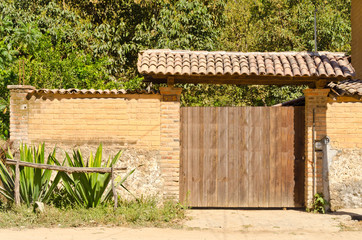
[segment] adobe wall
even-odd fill
[[[30,86],[9,86],[10,92],[10,138],[16,146],[22,142],[30,144],[45,143],[48,151],[57,146],[57,156],[64,157],[64,151],[71,152],[72,149],[79,148],[84,156],[89,156],[90,152],[94,154],[99,144],[103,143],[103,154],[105,159],[116,154],[120,150],[124,151],[118,165],[130,169],[137,168],[134,174],[130,176],[126,184],[130,191],[137,196],[147,196],[154,195],[166,197],[178,198],[179,138],[179,100],[180,90],[173,88],[162,88],[161,93],[155,94],[97,94],[72,94],[68,93],[62,94],[57,91],[39,92]],[[174,95],[178,97],[169,100],[164,101],[166,95]],[[125,190],[121,196],[129,197]]]
[[[327,136],[330,138],[330,145],[331,151],[328,155],[335,154],[329,161],[328,174],[328,179],[331,208],[333,210],[343,208],[362,207],[362,173],[361,169],[362,159],[362,101],[351,97],[339,97],[336,101],[328,96],[330,89],[305,89],[306,104],[305,108],[306,118],[306,133],[305,138],[306,142],[305,155],[306,171],[305,194],[305,201],[307,206],[311,205],[313,198],[313,194],[324,192],[323,179],[323,152],[317,150],[313,157],[313,110],[315,127],[314,136],[315,140],[320,140]],[[314,172],[313,159],[316,163]]]

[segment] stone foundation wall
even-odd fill
[[[115,167],[125,167],[128,169],[124,171],[119,171],[115,174],[117,178],[119,176],[123,178],[129,171],[136,169],[133,174],[128,177],[124,185],[131,193],[131,194],[121,187],[117,187],[118,195],[124,199],[131,200],[135,197],[157,197],[161,199],[163,198],[164,179],[161,174],[161,169],[160,160],[161,158],[159,150],[147,150],[138,148],[122,147],[114,145],[102,145],[103,153],[103,162],[105,162],[111,157],[115,156],[120,151],[122,151],[121,156]],[[91,153],[95,155],[98,145],[63,145],[61,144],[56,146],[56,155],[58,160],[63,161],[65,157],[65,151],[72,157],[73,150],[79,149],[81,151],[83,158],[88,160]],[[46,156],[53,151],[55,146],[48,143],[45,147]]]
[[[330,166],[329,176],[330,192],[330,201],[332,210],[336,210],[342,208],[362,208],[362,173],[361,169],[362,161],[362,149],[350,149],[348,150],[341,150],[333,159]]]

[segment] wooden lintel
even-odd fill
[[[335,89],[331,88],[331,92],[333,92],[335,96],[340,96],[340,95]]]
[[[336,101],[338,97],[338,95],[334,92],[330,92],[328,96],[334,100],[332,101]]]
[[[355,94],[349,96],[357,101],[361,101],[362,100],[362,96]]]
[[[361,96],[357,95],[346,95],[340,96],[342,95],[336,95],[333,93],[334,94],[329,94],[329,97],[328,102],[357,102],[361,102],[362,100]]]

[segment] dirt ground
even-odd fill
[[[261,239],[265,240],[272,239],[284,240],[297,239],[326,239],[330,240],[337,239],[359,240],[362,239],[362,209],[344,209],[332,214],[320,215],[322,214],[312,214],[301,211],[293,210],[189,210],[187,215],[191,218],[184,222],[182,229],[138,228],[108,228],[104,227],[86,228],[16,229],[0,229],[0,239],[15,240],[41,240],[45,239],[60,240],[69,240],[73,239],[82,240],[99,240],[128,239],[126,240],[141,239],[160,240],[173,239],[177,240],[186,239],[194,240],[199,239],[215,240],[226,239]]]

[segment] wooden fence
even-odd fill
[[[102,174],[107,173],[111,173],[111,177],[112,191],[113,192],[115,208],[117,208],[117,201],[118,201],[115,187],[114,182],[114,171],[127,170],[127,168],[101,168],[79,167],[72,167],[52,165],[35,163],[20,161],[21,160],[6,159],[6,164],[11,165],[15,165],[15,177],[14,196],[16,205],[20,205],[20,188],[19,190],[20,182],[20,166],[42,169],[60,171],[70,173],[78,172],[89,173],[100,173]]]

